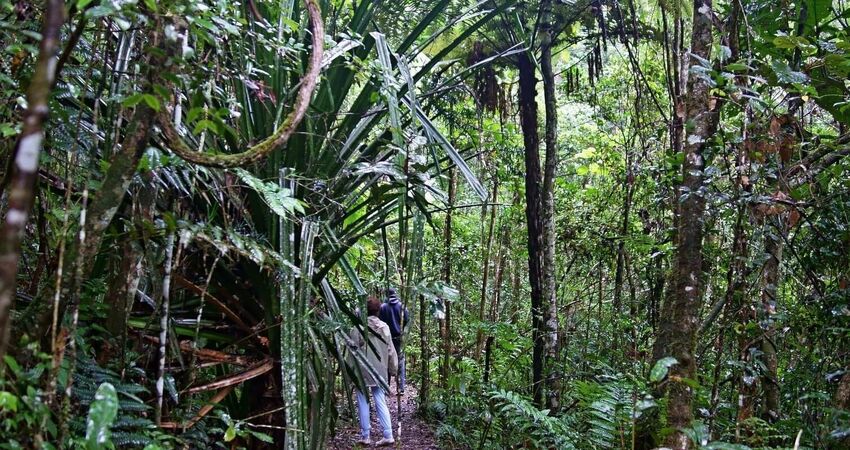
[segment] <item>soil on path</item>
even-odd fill
[[[395,448],[409,450],[438,450],[434,433],[431,427],[416,415],[418,391],[412,386],[407,386],[404,393],[401,397],[401,440],[398,434],[398,407],[395,386],[392,386],[387,399],[392,419],[392,425],[396,442],[395,446],[383,447],[388,449]],[[358,419],[355,412],[353,417],[341,417],[337,423],[336,435],[328,443],[328,449],[335,450],[345,450],[357,448],[367,448],[356,444],[359,433]],[[375,448],[374,443],[381,438],[381,428],[372,405],[370,410],[372,443],[371,448]]]

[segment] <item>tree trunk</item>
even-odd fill
[[[510,246],[510,226],[506,223],[501,226],[502,230],[497,253],[497,261],[495,270],[494,289],[490,307],[489,321],[495,323],[499,321],[499,307],[501,298],[502,288],[504,277],[505,267]]]
[[[443,281],[448,284],[451,282],[452,238],[452,217],[456,194],[456,173],[454,169],[450,169],[449,174],[448,203],[448,209],[446,213],[444,232],[443,231],[444,251],[442,273]],[[444,299],[445,317],[442,321],[441,336],[443,347],[443,354],[440,375],[440,384],[442,388],[446,389],[450,363],[451,345],[450,321],[451,315],[451,302]]]
[[[61,281],[60,295],[67,300],[60,305],[59,318],[68,306],[77,303],[76,295],[79,291],[78,281],[89,279],[106,231],[123,201],[149,139],[155,113],[145,102],[136,105],[133,116],[127,127],[119,149],[110,160],[110,164],[99,189],[95,194],[87,209],[83,229],[80,234],[80,239],[72,239],[64,256],[65,267],[76,267],[76,271],[67,271],[68,276]],[[35,302],[25,314],[28,319],[23,325],[24,331],[41,337],[50,327],[50,305],[46,302]],[[150,52],[148,61],[149,67],[146,88],[151,89],[161,77],[161,68],[165,63],[166,54],[174,54],[174,43],[170,43],[165,52]],[[160,45],[160,35],[155,30],[150,38],[151,48],[155,48]],[[46,294],[40,298],[54,298],[54,283],[49,283]]]
[[[625,242],[630,222],[630,216],[633,192],[633,184],[634,176],[632,172],[631,152],[627,147],[626,152],[626,171],[624,183],[625,193],[623,199],[622,219],[619,240],[617,247],[614,287],[613,308],[614,318],[613,322],[614,342],[614,351],[620,350],[620,330],[618,325],[622,307],[622,294],[623,290],[626,260],[626,255]]]
[[[690,439],[680,430],[689,426],[692,419],[693,390],[683,380],[694,380],[696,374],[695,341],[699,325],[698,321],[701,303],[702,255],[706,187],[703,172],[705,165],[703,154],[707,142],[716,131],[718,115],[712,104],[708,81],[695,76],[689,76],[682,104],[684,108],[684,123],[688,124],[687,135],[683,143],[684,161],[682,167],[683,180],[678,192],[679,200],[676,210],[677,229],[676,248],[671,276],[672,285],[663,307],[662,318],[664,318],[654,351],[655,359],[669,355],[677,359],[677,364],[672,367],[669,374],[667,426],[675,430],[667,437],[666,445],[675,450],[691,449]],[[713,40],[712,31],[712,0],[695,0],[691,48],[690,54],[708,61]]]
[[[528,261],[528,275],[531,292],[531,313],[533,346],[532,365],[532,388],[534,403],[543,407],[543,391],[545,347],[543,301],[543,278],[542,274],[543,250],[541,206],[541,191],[542,177],[539,157],[540,143],[538,131],[538,113],[536,99],[536,86],[535,67],[530,54],[526,52],[518,56],[520,123],[523,135],[525,172],[525,185]]]
[[[138,105],[120,150],[112,159],[108,171],[100,188],[93,199],[86,213],[86,220],[80,240],[72,239],[64,256],[65,267],[76,267],[78,260],[80,266],[77,270],[81,276],[76,276],[73,271],[68,271],[68,277],[62,281],[61,296],[69,300],[66,304],[72,304],[76,301],[73,297],[79,290],[75,280],[85,280],[89,278],[106,231],[122,202],[129,186],[147,142],[154,112],[143,103]],[[36,320],[24,325],[28,332],[45,333],[50,327],[50,305],[43,302],[33,304],[34,311],[32,313]],[[54,298],[51,291],[42,298]],[[65,308],[58,314],[61,318]],[[52,282],[47,289],[53,289]]]
[[[744,218],[747,213],[745,206],[741,205],[738,210],[733,240],[733,245],[729,269],[727,273],[727,288],[724,302],[738,311],[738,323],[742,326],[742,330],[747,330],[746,325],[756,318],[754,305],[746,299],[746,276],[744,272],[748,253],[748,242],[749,238],[744,223]],[[749,333],[742,332],[738,336],[738,357],[744,367],[740,374],[738,389],[738,410],[736,422],[736,437],[740,438],[740,425],[752,416],[753,407],[757,392],[757,384],[754,376],[748,376],[748,367],[752,367],[751,337]]]
[[[143,255],[137,244],[138,241],[144,242],[147,237],[144,235],[147,223],[152,223],[157,192],[150,173],[148,173],[135,195],[136,200],[133,205],[133,223],[137,233],[134,240],[126,239],[121,243],[122,251],[119,257],[118,269],[111,282],[111,286],[107,293],[106,301],[110,306],[111,312],[107,318],[106,328],[123,343],[126,337],[126,322],[131,311],[139,283],[142,276],[142,267]],[[130,229],[124,231],[129,233]]]
[[[494,238],[495,226],[497,209],[495,205],[498,200],[498,176],[493,178],[493,186],[490,198],[492,204],[490,214],[487,237],[483,261],[483,271],[481,284],[479,308],[478,309],[478,320],[480,324],[477,334],[476,341],[476,359],[480,357],[484,340],[483,325],[485,318],[485,312],[487,301],[487,293],[490,275],[491,260],[491,256]]]
[[[764,371],[761,378],[764,394],[764,403],[761,417],[771,422],[778,420],[780,412],[780,395],[777,374],[778,364],[773,333],[776,327],[772,316],[776,311],[778,286],[780,282],[779,270],[781,265],[784,242],[788,234],[787,217],[779,216],[771,219],[775,229],[765,233],[765,251],[768,257],[763,269],[763,273],[761,281],[761,309],[764,316],[763,320],[768,324],[763,336],[760,340],[760,349],[763,353]]]
[[[555,197],[554,189],[556,172],[558,161],[557,132],[557,103],[554,73],[552,64],[553,22],[551,0],[542,0],[541,5],[541,59],[540,63],[544,90],[545,122],[545,157],[542,198],[543,264],[543,295],[545,346],[544,372],[546,379],[546,407],[552,410],[557,410],[559,406],[560,382],[561,375],[557,371],[558,345],[558,318],[555,246],[556,236]]]
[[[419,294],[420,344],[421,383],[419,391],[419,407],[421,411],[425,412],[429,403],[430,385],[430,360],[431,358],[428,344],[427,307],[424,295]]]
[[[847,370],[839,381],[836,391],[833,398],[833,404],[836,409],[843,410],[845,414],[850,412],[850,366],[848,366],[846,370]],[[841,450],[850,449],[850,436],[846,436],[838,442],[838,444],[835,448]]]
[[[38,171],[39,159],[45,137],[44,124],[48,117],[50,92],[56,76],[56,54],[59,47],[60,30],[65,18],[65,2],[57,0],[47,0],[38,56],[27,93],[27,108],[23,114],[23,128],[12,154],[13,160],[7,198],[8,208],[0,233],[0,367],[9,342],[11,309],[16,295],[17,272],[22,240],[33,202]]]
[[[132,240],[127,239],[121,243],[121,253],[116,272],[113,278],[105,301],[110,307],[110,312],[106,320],[106,329],[122,343],[126,334],[126,323],[142,274],[142,259],[141,255],[134,246]]]

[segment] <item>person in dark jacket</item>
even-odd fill
[[[397,292],[394,288],[389,288],[385,290],[386,300],[380,309],[379,318],[388,325],[394,348],[398,356],[398,384],[400,393],[404,392],[406,381],[406,367],[404,355],[402,348],[402,338],[405,330],[409,322],[409,311],[402,303],[399,298]]]

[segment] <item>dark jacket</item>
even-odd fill
[[[409,320],[409,311],[403,306],[398,297],[394,295],[390,295],[381,307],[379,314],[379,318],[389,326],[391,336],[394,338],[401,336],[404,328]]]

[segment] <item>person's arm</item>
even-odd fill
[[[398,356],[396,352],[393,344],[391,338],[388,327],[385,330],[385,337],[388,344],[388,348],[387,352],[389,357],[387,366],[388,370],[390,376],[396,376],[398,371],[398,364],[399,366]]]
[[[363,338],[361,333],[356,326],[351,329],[349,336],[353,346],[352,350],[361,348],[363,342]]]
[[[356,326],[349,331],[349,341],[344,348],[345,348],[345,361],[348,366],[352,368],[357,366],[356,360],[354,356],[354,352],[357,352],[361,346],[362,340],[362,336]]]
[[[403,314],[403,326],[402,326],[404,333],[408,330],[410,323],[409,315],[409,311],[407,307],[404,307]]]
[[[385,323],[389,323],[387,316],[387,309],[386,304],[382,304],[379,311],[378,316],[379,319]]]

